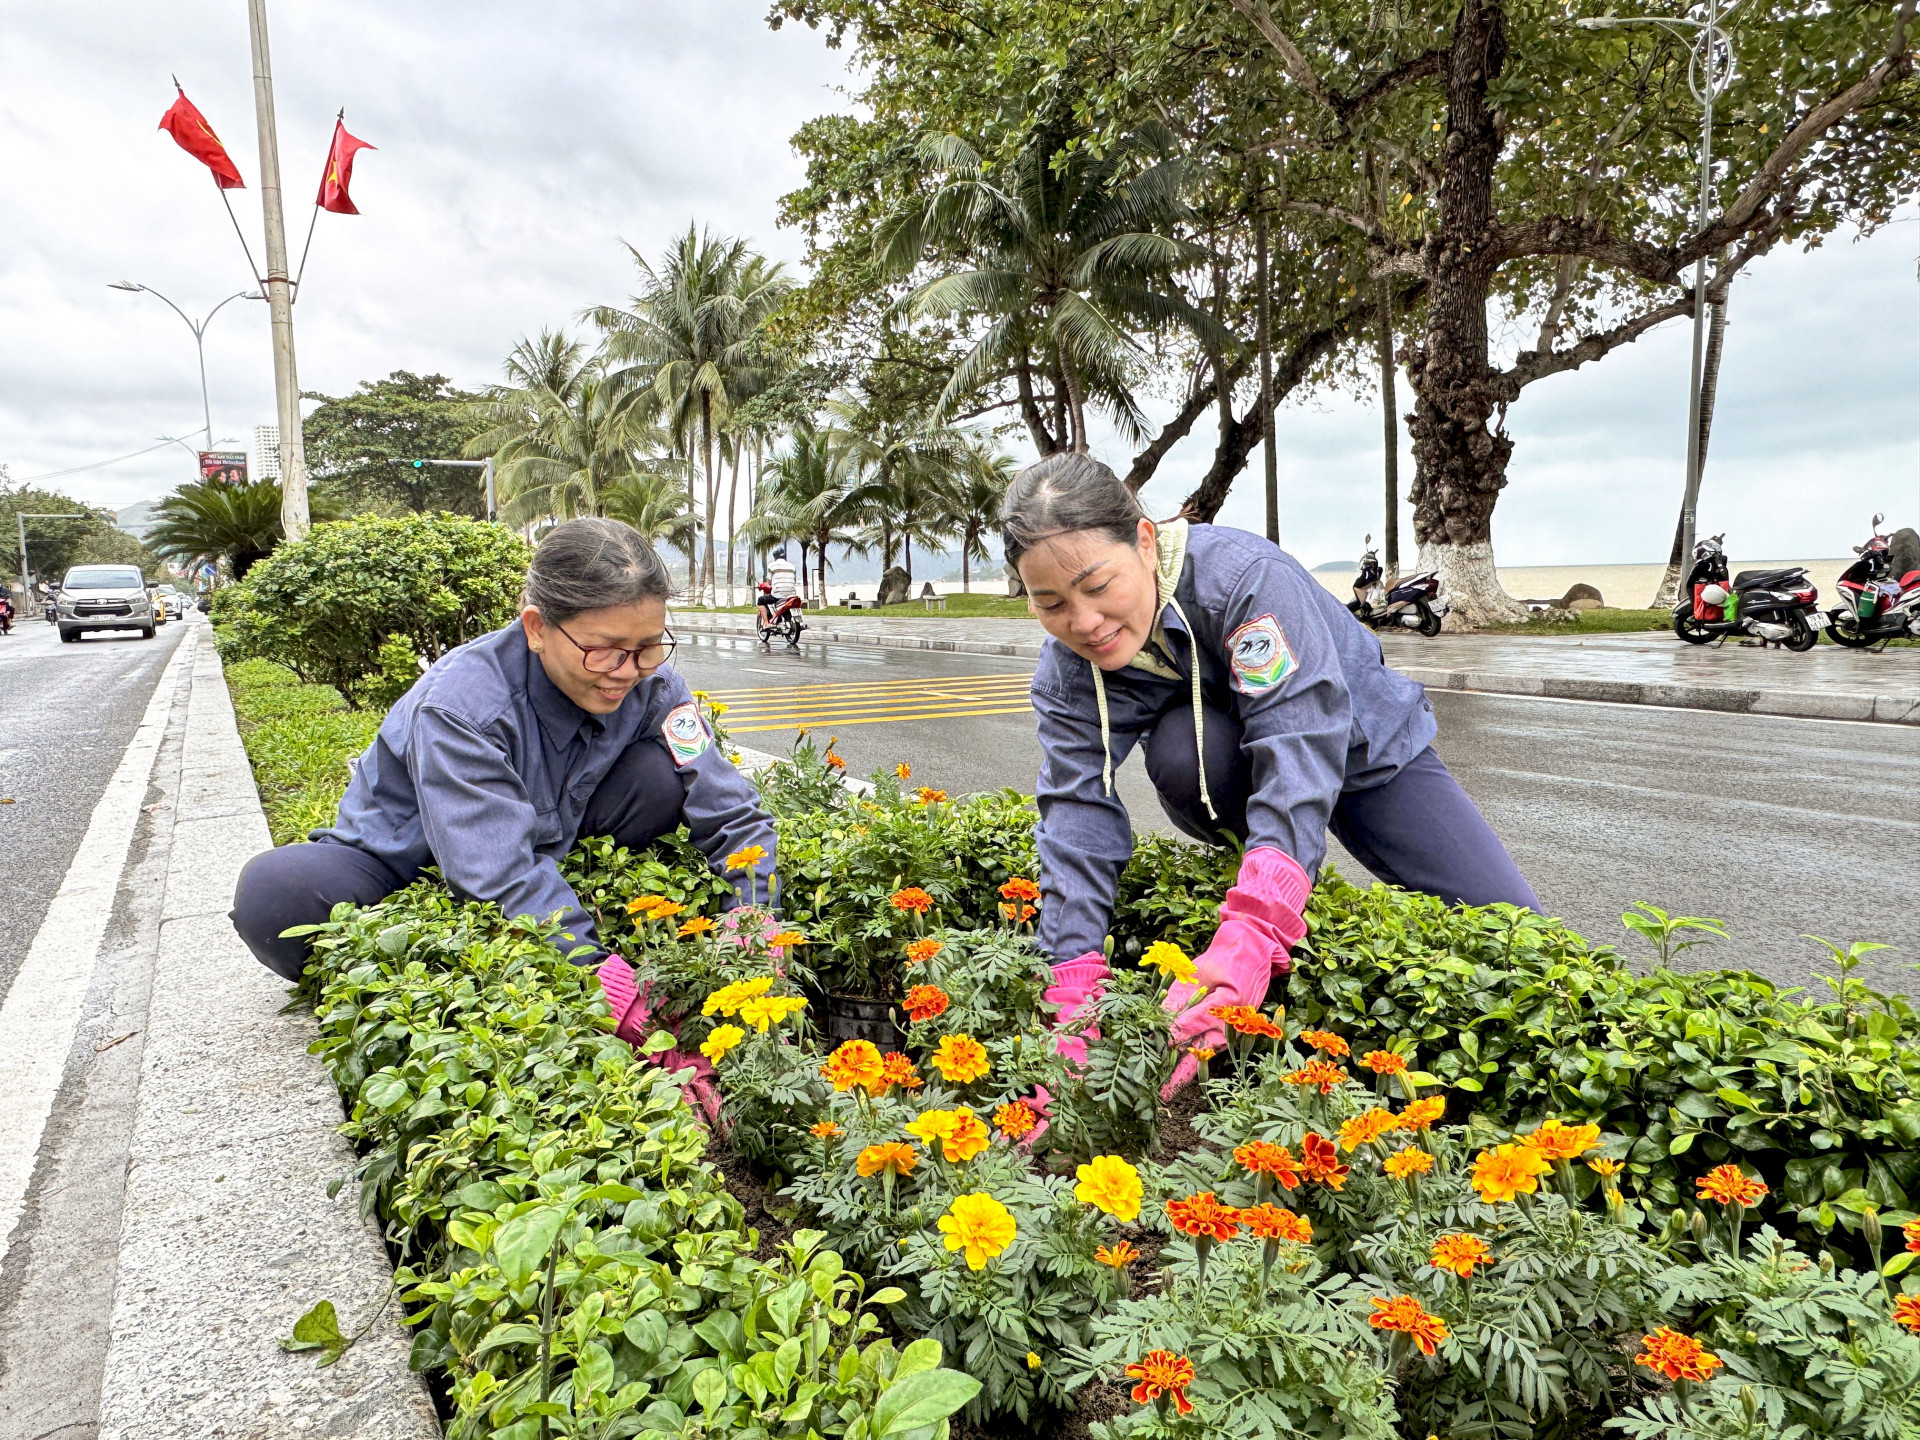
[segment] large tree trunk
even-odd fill
[[[1393,329],[1391,290],[1386,278],[1376,281],[1377,334],[1383,419],[1385,515],[1384,546],[1386,572],[1390,578],[1399,574],[1399,551],[1398,422],[1393,350]]]
[[[734,549],[737,537],[736,510],[741,462],[740,447],[737,440],[732,464],[728,502],[729,540],[727,555],[727,603],[730,608],[736,604]]]
[[[1708,335],[1703,359],[1700,415],[1699,463],[1703,480],[1707,457],[1726,323],[1726,308],[1730,287],[1710,309]],[[1670,608],[1676,601],[1681,570],[1686,557],[1681,554],[1684,518],[1677,516],[1669,560],[1653,602],[1654,608]],[[1726,264],[1724,252],[1720,263]]]
[[[1432,266],[1426,336],[1414,352],[1410,375],[1417,398],[1411,428],[1417,473],[1410,491],[1422,567],[1439,570],[1442,594],[1452,606],[1447,627],[1462,628],[1526,618],[1525,606],[1503,592],[1494,569],[1490,521],[1512,449],[1488,356],[1487,298],[1495,267],[1489,253],[1493,230],[1492,181],[1501,146],[1498,124],[1487,103],[1488,84],[1500,75],[1506,56],[1505,17],[1501,0],[1463,0],[1448,67],[1448,108],[1438,234],[1429,242]]]

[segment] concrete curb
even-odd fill
[[[1920,725],[1920,697],[1856,692],[1723,687],[1590,678],[1542,676],[1538,674],[1401,665],[1400,672],[1432,689],[1706,710],[1753,715]],[[810,627],[806,635],[810,641],[1038,660],[1040,645],[939,640],[917,635],[884,635]],[[750,620],[737,626],[711,616],[694,621],[675,619],[677,633],[752,639],[755,632]]]
[[[391,1265],[377,1229],[358,1215],[356,1186],[329,1201],[326,1184],[351,1170],[356,1157],[336,1131],[343,1115],[337,1090],[307,1046],[318,1033],[310,1012],[287,1009],[285,985],[255,961],[225,919],[238,872],[271,843],[218,659],[204,634],[193,667],[182,767],[127,1175],[116,1288],[98,1431],[103,1440],[155,1440],[186,1435],[251,1440],[287,1435],[424,1440],[442,1434],[426,1387],[407,1367],[409,1340],[390,1307]],[[388,1310],[337,1365],[319,1370],[313,1354],[286,1354],[278,1346],[300,1315],[322,1298],[334,1301],[343,1331],[354,1333],[378,1308]]]

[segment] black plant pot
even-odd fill
[[[857,1038],[867,1040],[883,1051],[904,1049],[906,1035],[893,1021],[893,1002],[868,997],[827,994],[819,999],[818,1005],[824,1037],[829,1048]]]

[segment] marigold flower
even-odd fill
[[[1896,1323],[1911,1331],[1920,1332],[1920,1296],[1904,1295],[1896,1299],[1893,1318]]]
[[[824,756],[825,764],[834,771],[844,770],[847,763],[844,758],[834,753],[829,752]]]
[[[1255,1007],[1243,1005],[1224,1005],[1210,1008],[1208,1014],[1221,1019],[1238,1033],[1267,1038],[1284,1039],[1284,1031]]]
[[[929,961],[939,954],[944,947],[940,941],[929,938],[910,941],[906,947],[906,955],[909,963],[918,964]]]
[[[909,1056],[899,1052],[888,1052],[883,1058],[883,1079],[887,1086],[898,1086],[908,1089],[917,1088],[921,1083]]]
[[[1164,1395],[1171,1398],[1179,1414],[1190,1414],[1194,1407],[1186,1396],[1185,1390],[1195,1379],[1194,1367],[1187,1357],[1163,1350],[1155,1350],[1147,1353],[1141,1360],[1126,1366],[1125,1375],[1138,1382],[1130,1394],[1139,1405],[1157,1401]]]
[[[1653,1370],[1674,1381],[1683,1380],[1702,1382],[1709,1380],[1714,1370],[1723,1364],[1718,1357],[1703,1348],[1697,1340],[1666,1327],[1659,1327],[1654,1333],[1643,1337],[1643,1352],[1635,1357],[1635,1363]]]
[[[1162,977],[1177,981],[1190,982],[1194,980],[1196,973],[1194,961],[1177,946],[1165,941],[1158,941],[1149,946],[1139,961],[1140,966],[1156,969]]]
[[[944,802],[949,798],[946,791],[923,786],[918,789],[916,796],[916,802],[924,806]]]
[[[1523,1144],[1503,1144],[1479,1154],[1470,1182],[1484,1203],[1493,1204],[1512,1200],[1519,1194],[1537,1193],[1539,1177],[1549,1172],[1552,1164],[1538,1151]]]
[[[1254,1141],[1236,1148],[1233,1153],[1234,1160],[1251,1173],[1268,1175],[1286,1189],[1297,1189],[1301,1182],[1301,1171],[1288,1147],[1264,1141]]]
[[[1604,1179],[1611,1178],[1621,1173],[1624,1168],[1624,1162],[1617,1160],[1601,1158],[1587,1162],[1587,1167],[1592,1171]]]
[[[991,1067],[984,1047],[973,1037],[963,1034],[943,1036],[929,1062],[951,1084],[967,1084],[988,1074]]]
[[[846,1132],[836,1123],[830,1120],[823,1120],[810,1127],[809,1133],[815,1137],[824,1140],[836,1139]]]
[[[835,1091],[846,1091],[858,1087],[866,1088],[871,1093],[878,1093],[885,1088],[883,1059],[877,1048],[869,1041],[856,1039],[844,1042],[835,1050],[822,1067],[822,1074],[833,1084]]]
[[[728,1017],[734,1016],[746,1001],[766,995],[774,983],[773,977],[763,976],[735,982],[709,994],[703,1003],[702,1014],[708,1016],[718,1014]]]
[[[805,1009],[808,1001],[800,997],[761,996],[747,999],[738,1007],[741,1021],[752,1025],[761,1033],[766,1033],[770,1025],[780,1023],[786,1018]]]
[[[924,914],[932,909],[934,902],[933,897],[925,889],[910,885],[894,893],[890,898],[891,906],[897,910]]]
[[[1199,1062],[1203,1064],[1211,1060],[1216,1052],[1212,1047],[1199,1045],[1188,1046],[1187,1053]]]
[[[1384,1168],[1389,1177],[1400,1180],[1429,1173],[1435,1164],[1433,1155],[1416,1147],[1408,1147],[1389,1156],[1384,1163]]]
[[[1224,1205],[1217,1201],[1213,1192],[1202,1192],[1181,1200],[1171,1200],[1164,1205],[1167,1217],[1175,1230],[1195,1238],[1221,1242],[1229,1241],[1238,1236],[1240,1213],[1235,1207]]]
[[[1696,1182],[1698,1198],[1714,1200],[1726,1206],[1739,1205],[1751,1207],[1768,1192],[1768,1187],[1764,1182],[1744,1174],[1736,1164],[1724,1164],[1711,1170]]]
[[[1557,1119],[1547,1119],[1531,1133],[1517,1137],[1519,1142],[1537,1150],[1550,1161],[1571,1160],[1596,1147],[1600,1140],[1600,1127],[1595,1124],[1569,1126]]]
[[[1391,1076],[1406,1073],[1410,1067],[1405,1057],[1389,1051],[1375,1050],[1367,1053],[1359,1063],[1381,1076]]]
[[[1003,903],[998,907],[1002,918],[1014,923],[1023,924],[1032,919],[1037,912],[1034,906],[1029,904],[1016,905],[1012,903]]]
[[[802,932],[787,930],[776,932],[768,938],[767,942],[770,947],[787,947],[808,944]]]
[[[1238,1211],[1238,1217],[1254,1237],[1264,1240],[1286,1240],[1301,1244],[1312,1244],[1312,1224],[1305,1218],[1287,1209],[1265,1203]]]
[[[988,1148],[990,1137],[982,1121],[966,1106],[952,1110],[927,1110],[915,1121],[906,1125],[906,1130],[927,1145],[930,1151],[937,1140],[946,1160],[951,1163],[964,1163]]]
[[[1032,880],[1019,876],[1014,876],[998,888],[998,892],[1003,899],[1015,901],[1037,901],[1041,894],[1039,886]]]
[[[1399,1115],[1397,1129],[1416,1133],[1439,1121],[1445,1115],[1446,1099],[1439,1095],[1411,1102]]]
[[[767,855],[765,848],[757,844],[753,844],[731,853],[726,857],[725,868],[730,871],[751,869],[758,865]]]
[[[1333,1142],[1313,1132],[1308,1132],[1302,1139],[1302,1167],[1308,1178],[1338,1192],[1342,1188],[1350,1172],[1351,1166],[1338,1163],[1336,1150]]]
[[[1125,1269],[1139,1257],[1139,1251],[1129,1242],[1123,1240],[1110,1247],[1097,1247],[1094,1256],[1096,1262],[1117,1269]]]
[[[1431,1262],[1434,1267],[1454,1274],[1464,1279],[1470,1278],[1476,1266],[1482,1266],[1491,1264],[1491,1251],[1479,1237],[1466,1234],[1453,1234],[1440,1237],[1434,1241],[1431,1251]]]
[[[1920,1219],[1905,1223],[1902,1227],[1902,1231],[1905,1238],[1905,1250],[1911,1252],[1920,1253]]]
[[[1027,1352],[1026,1361],[1030,1370],[1037,1370],[1041,1368],[1042,1360],[1039,1354],[1033,1351]]]
[[[1397,1127],[1397,1118],[1393,1112],[1382,1108],[1376,1108],[1344,1121],[1340,1129],[1340,1148],[1349,1152],[1377,1140]]]
[[[1335,1032],[1317,1031],[1301,1031],[1300,1040],[1317,1050],[1322,1051],[1336,1058],[1349,1056],[1351,1052],[1349,1043]]]
[[[1075,1197],[1125,1223],[1138,1219],[1143,1195],[1143,1186],[1138,1170],[1120,1156],[1095,1156],[1089,1163],[1078,1166],[1076,1173]]]
[[[680,908],[664,896],[654,895],[644,895],[631,900],[626,908],[629,914],[640,914],[646,911],[646,918],[651,919],[663,918],[660,914],[653,913],[665,907],[671,907],[666,914],[677,913]]]
[[[1427,1312],[1416,1298],[1404,1295],[1391,1298],[1373,1297],[1371,1301],[1377,1312],[1369,1318],[1369,1325],[1375,1329],[1408,1334],[1424,1354],[1431,1356],[1435,1353],[1438,1344],[1448,1337],[1448,1328],[1444,1320]]]
[[[893,1176],[909,1175],[918,1163],[918,1154],[911,1145],[897,1141],[870,1145],[861,1151],[856,1162],[857,1173],[864,1178],[883,1172]]]
[[[911,1020],[916,1023],[935,1018],[946,1011],[950,1003],[948,995],[938,987],[930,984],[924,984],[911,987],[904,998],[903,1007]]]
[[[896,763],[895,772],[898,778],[903,781],[911,778],[911,767],[909,763],[905,762]]]
[[[1346,1072],[1326,1062],[1316,1059],[1308,1062],[1302,1069],[1289,1072],[1281,1077],[1283,1082],[1303,1087],[1318,1086],[1322,1095],[1327,1095],[1347,1078]]]
[[[698,916],[685,922],[678,927],[677,934],[681,937],[697,936],[713,928],[715,922],[710,917]]]
[[[1032,1132],[1038,1125],[1038,1117],[1029,1105],[1021,1101],[1001,1105],[995,1112],[994,1123],[996,1128],[1011,1139],[1017,1140]]]
[[[728,1052],[744,1040],[745,1032],[740,1026],[728,1024],[716,1027],[699,1047],[700,1053],[716,1066]]]
[[[987,1261],[1005,1251],[1015,1238],[1017,1231],[1015,1220],[1005,1207],[988,1193],[980,1192],[956,1197],[938,1223],[947,1250],[964,1252],[969,1268],[976,1270],[983,1269]]]

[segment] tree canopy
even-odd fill
[[[482,396],[456,388],[446,376],[397,370],[382,380],[361,382],[352,393],[334,398],[311,391],[304,397],[322,402],[305,420],[303,427],[311,473],[353,510],[445,512],[482,518],[485,497],[477,470],[431,465],[415,469],[413,460],[458,459],[482,426],[471,408]]]

